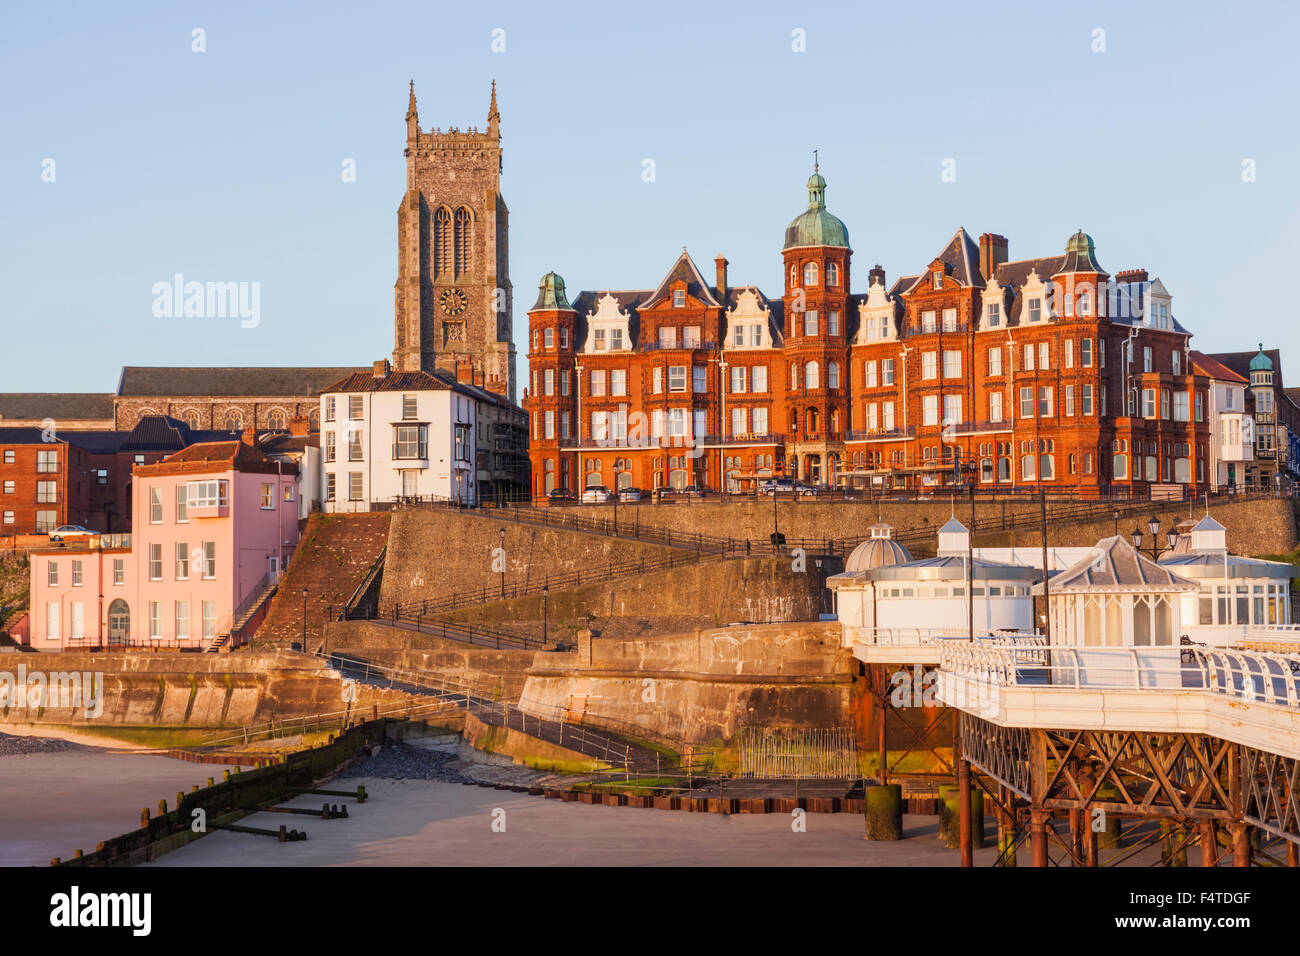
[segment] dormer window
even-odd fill
[[[810,262],[805,265],[803,274],[804,286],[816,286],[818,278],[818,268],[816,262]]]
[[[1030,322],[1039,322],[1042,314],[1040,298],[1030,298],[1028,301],[1028,317]]]
[[[838,265],[833,262],[827,264],[827,286],[838,286]]]
[[[987,323],[988,327],[998,327],[1001,322],[1000,305],[996,303],[992,303],[988,306],[987,319]]]
[[[673,306],[676,308],[681,308],[685,306],[685,290],[673,290]]]
[[[595,350],[605,350],[606,346],[604,329],[596,329],[594,332],[594,346]]]
[[[937,291],[943,289],[943,275],[941,270],[936,270],[932,276],[932,288]]]

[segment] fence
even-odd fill
[[[759,727],[740,728],[737,738],[739,757],[739,776],[766,779],[789,778],[823,778],[846,779],[859,776],[855,735],[851,729],[841,728],[817,729],[790,729]]]

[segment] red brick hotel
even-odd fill
[[[1188,357],[1190,333],[1174,319],[1169,291],[1140,268],[1111,275],[1100,266],[1092,238],[1080,230],[1067,239],[1063,254],[1012,261],[1005,237],[986,233],[976,242],[961,228],[921,270],[889,281],[879,265],[869,271],[865,292],[852,292],[852,252],[846,225],[825,208],[825,179],[816,170],[808,182],[809,207],[787,227],[782,248],[784,288],[775,298],[752,286],[730,287],[726,259],[718,256],[711,285],[685,250],[654,289],[581,291],[570,300],[560,275],[547,273],[529,315],[529,378],[526,392],[534,496],[558,487],[679,487],[694,483],[719,490],[746,490],[766,476],[789,476],[813,484],[876,489],[1046,489],[1081,493],[1196,493],[1208,486],[1207,377],[1195,375]]]

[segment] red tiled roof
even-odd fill
[[[1194,371],[1218,380],[1247,384],[1249,380],[1217,360],[1206,354],[1195,350],[1188,350]]]

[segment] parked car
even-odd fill
[[[809,485],[790,478],[776,478],[765,482],[760,487],[761,493],[768,496],[775,494],[786,495],[812,496],[817,492]]]
[[[644,493],[641,489],[633,487],[627,487],[622,489],[618,493],[618,500],[622,502],[639,502],[645,497]]]
[[[550,503],[555,503],[569,501],[577,501],[577,494],[568,488],[554,488],[548,493],[547,498]]]
[[[54,529],[49,532],[49,537],[51,541],[61,541],[67,538],[72,538],[88,536],[92,536],[98,533],[79,525],[63,525]]]
[[[582,503],[587,504],[602,504],[609,503],[612,499],[612,494],[607,486],[599,485],[597,486],[589,486],[582,492],[581,499]]]
[[[692,484],[686,486],[681,490],[681,494],[687,497],[703,497],[714,492],[706,486],[701,486]]]

